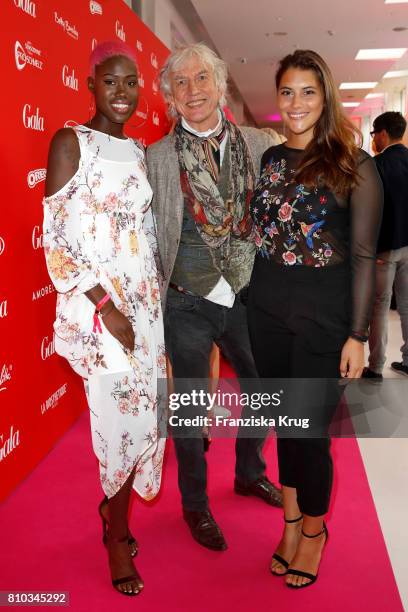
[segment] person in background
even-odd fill
[[[283,410],[299,410],[311,421],[312,433],[303,437],[278,434],[279,479],[282,486],[285,525],[281,539],[273,555],[270,569],[273,575],[284,576],[288,587],[305,588],[316,581],[323,548],[329,535],[324,521],[329,506],[333,471],[328,427],[340,395],[338,377],[360,378],[364,363],[364,350],[375,287],[375,249],[382,208],[382,187],[374,161],[356,145],[356,129],[343,113],[337,88],[328,66],[318,54],[309,50],[298,50],[281,60],[276,76],[278,108],[286,128],[287,142],[267,149],[262,158],[260,179],[252,199],[251,211],[258,229],[258,250],[250,283],[248,318],[251,341],[257,370],[262,378],[296,379],[287,388],[288,395],[297,400]]]
[[[276,143],[280,143],[282,144],[286,142],[287,140],[286,136],[282,135],[284,134],[279,134],[275,129],[268,127],[263,127],[262,130],[263,131],[268,134],[274,139]]]
[[[377,154],[375,160],[384,188],[384,211],[377,248],[376,283],[376,293],[372,317],[370,322],[368,367],[364,369],[363,376],[367,378],[382,379],[382,373],[385,362],[388,337],[388,316],[391,302],[393,287],[395,292],[397,310],[400,316],[403,341],[401,349],[402,361],[391,362],[391,368],[401,374],[408,376],[408,149],[402,142],[407,123],[401,113],[389,111],[382,114],[374,120],[371,133]]]
[[[173,133],[147,148],[149,177],[153,190],[153,209],[156,221],[158,243],[163,269],[162,299],[165,304],[165,339],[176,387],[178,379],[208,379],[210,353],[215,342],[241,378],[257,377],[248,335],[245,300],[255,252],[253,223],[249,213],[249,203],[259,171],[261,155],[273,142],[269,136],[254,128],[240,128],[227,120],[223,112],[227,82],[227,66],[205,45],[201,43],[182,47],[171,54],[160,72],[161,90],[169,106],[169,114],[177,119]],[[178,466],[178,480],[182,498],[183,515],[197,543],[214,550],[226,550],[227,543],[209,508],[207,493],[207,467],[204,453],[203,432],[199,430],[184,437],[174,437]],[[238,494],[259,496],[270,505],[281,506],[281,492],[266,478],[262,447],[265,439],[244,438],[242,430],[236,442],[236,476],[234,488]]]
[[[107,549],[113,587],[122,594],[133,596],[141,592],[144,583],[131,561],[139,548],[128,527],[129,500],[132,488],[144,499],[152,499],[159,491],[165,439],[160,438],[158,428],[157,379],[166,377],[163,330],[159,289],[154,258],[144,228],[145,219],[149,219],[152,191],[147,179],[144,151],[141,145],[124,134],[124,125],[136,110],[138,99],[138,74],[135,52],[123,42],[101,42],[91,54],[88,86],[94,101],[92,116],[86,124],[58,130],[50,145],[44,205],[44,239],[47,268],[58,293],[55,325],[55,351],[66,358],[72,367],[84,380],[90,412],[93,447],[99,462],[101,483],[105,496],[99,507],[103,528],[103,541]]]

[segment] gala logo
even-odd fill
[[[31,129],[37,131],[44,131],[44,118],[40,114],[38,106],[34,114],[31,113],[31,104],[25,104],[23,108],[23,124],[26,129]]]
[[[40,228],[37,224],[33,229],[32,236],[32,246],[34,250],[37,250],[43,248],[44,244],[43,243],[43,235],[40,230]]]
[[[20,431],[18,430],[14,431],[14,427],[12,424],[10,427],[10,431],[7,437],[4,440],[4,436],[1,432],[0,437],[0,462],[2,461],[15,450],[20,443]]]
[[[69,68],[66,64],[63,66],[62,73],[62,79],[64,86],[71,89],[75,91],[78,91],[79,85],[78,79],[76,78],[74,68],[70,73]]]
[[[8,309],[7,311],[8,305],[7,300],[4,300],[0,302],[0,319],[3,318],[7,317],[8,313]]]
[[[125,31],[123,25],[120,24],[119,20],[116,20],[115,28],[116,34],[123,42],[126,42],[126,36]]]
[[[47,335],[42,339],[40,353],[41,353],[41,357],[44,361],[50,357],[55,354],[55,333],[50,341]]]
[[[30,0],[14,0],[14,5],[18,8],[20,9],[27,14],[34,18],[36,18],[36,5],[34,1]]]

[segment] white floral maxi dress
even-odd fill
[[[159,491],[165,440],[158,433],[158,403],[157,380],[166,376],[162,317],[156,267],[151,247],[152,241],[143,228],[151,214],[150,206],[152,191],[147,179],[143,151],[132,139],[119,139],[83,126],[76,126],[75,131],[79,142],[81,155],[78,171],[58,193],[44,199],[44,236],[45,254],[49,273],[58,293],[56,320],[54,324],[56,352],[67,359],[75,371],[84,378],[90,412],[93,448],[99,461],[102,488],[109,498],[120,489],[136,465],[134,488],[145,500],[154,497]],[[135,336],[135,349],[130,353],[108,331],[99,316],[102,332],[93,331],[94,306],[84,293],[98,284],[107,291],[118,309],[131,321]]]

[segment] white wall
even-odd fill
[[[146,24],[158,37],[167,46],[173,50],[177,38],[180,43],[190,43],[199,41],[197,35],[182,16],[175,8],[170,0],[149,0],[142,3],[142,19]]]
[[[185,2],[180,0],[147,0],[141,3],[141,17],[144,22],[158,37],[169,49],[174,50],[177,44],[186,44],[203,41],[203,34],[200,28],[200,24],[194,22],[195,15],[187,11],[185,15],[182,14],[182,7]],[[232,88],[231,92],[227,99],[228,106],[231,110],[239,124],[253,125],[253,121],[250,115],[247,114],[245,108],[241,95],[236,89]],[[176,10],[177,5],[180,10]]]

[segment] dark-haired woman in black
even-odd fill
[[[316,52],[299,50],[282,60],[276,76],[279,109],[286,128],[287,143],[267,149],[262,160],[261,177],[251,204],[251,211],[258,229],[257,243],[258,251],[251,281],[248,313],[252,347],[258,372],[262,378],[294,378],[306,380],[301,402],[304,414],[310,408],[311,421],[315,415],[317,379],[325,379],[329,390],[327,397],[341,397],[334,387],[338,377],[359,378],[364,364],[364,348],[374,291],[376,242],[382,211],[382,186],[373,160],[355,144],[358,131],[344,115],[336,86],[327,64]],[[285,575],[287,586],[299,588],[311,585],[316,580],[322,551],[328,535],[324,520],[329,504],[332,481],[332,463],[328,436],[287,438],[278,434],[278,453],[280,477],[283,492],[285,529],[272,559],[271,570],[274,575]],[[329,421],[332,411],[323,401],[318,416]]]

